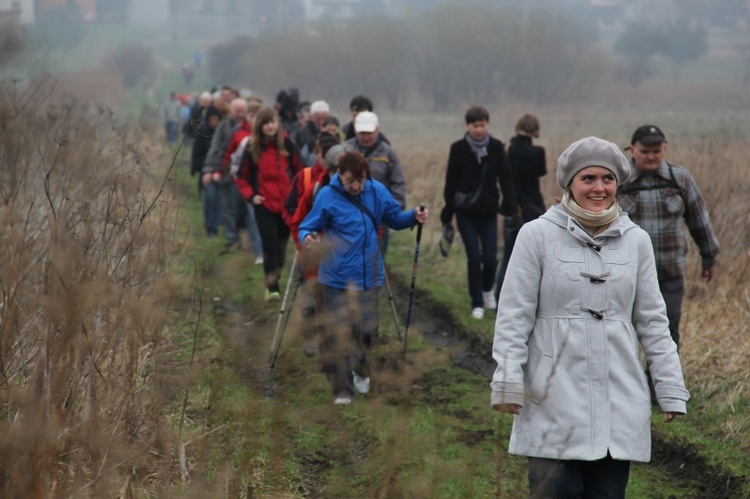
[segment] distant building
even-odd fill
[[[20,2],[0,2],[0,48],[9,43],[11,44],[20,41],[22,33],[21,28],[21,11]],[[5,5],[9,3],[11,5]]]
[[[147,27],[161,27],[169,24],[170,18],[170,4],[169,0],[130,0],[128,11],[128,22],[133,25]]]
[[[80,8],[82,16],[86,19],[92,20],[96,18],[96,14],[97,0],[32,0],[36,7],[35,12],[37,14],[41,14],[50,9],[64,7],[73,4]]]
[[[0,33],[6,33],[6,29],[16,29],[12,26],[16,23],[15,18],[19,25],[31,25],[34,21],[34,0],[0,0],[0,16],[3,18],[0,21]]]

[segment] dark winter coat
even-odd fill
[[[541,195],[539,178],[547,174],[546,166],[545,151],[543,147],[532,144],[531,137],[520,135],[512,136],[508,150],[508,159],[511,166],[515,182],[518,199],[522,213],[523,221],[528,222],[537,218],[546,211],[542,194]]]
[[[454,214],[457,210],[454,203],[455,192],[471,193],[481,184],[481,193],[478,203],[471,208],[460,210],[462,214],[470,216],[480,216],[497,215],[498,211],[503,215],[512,216],[517,212],[516,190],[511,169],[506,157],[502,142],[492,137],[487,147],[488,155],[482,159],[489,164],[482,179],[483,164],[479,162],[467,140],[464,138],[455,142],[451,146],[448,162],[444,192],[445,206],[441,213],[441,221],[445,226],[451,223]],[[499,196],[502,190],[502,202]]]

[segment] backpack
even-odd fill
[[[237,178],[238,173],[243,159],[246,148],[251,137],[249,135],[242,139],[242,140],[234,152],[230,155],[229,169],[229,173],[232,178]]]

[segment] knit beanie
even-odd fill
[[[611,171],[615,174],[618,184],[621,185],[629,179],[631,172],[631,168],[627,159],[617,145],[606,140],[591,136],[572,143],[559,157],[557,171],[557,182],[561,188],[566,189],[576,174],[583,169],[592,166],[601,166]]]

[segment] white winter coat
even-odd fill
[[[649,461],[651,448],[650,393],[639,355],[639,345],[643,349],[654,383],[658,401],[663,412],[685,413],[689,394],[685,388],[676,347],[669,334],[665,305],[658,286],[653,250],[649,236],[623,213],[604,231],[592,239],[559,203],[538,219],[524,225],[517,238],[500,296],[494,337],[493,356],[498,365],[491,384],[491,403],[493,407],[502,403],[522,405],[521,413],[514,420],[509,450],[514,454],[546,458],[589,461],[605,457],[608,451],[617,460]]]

